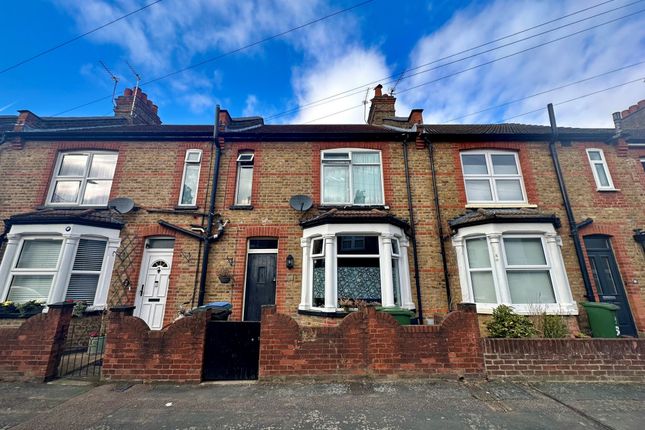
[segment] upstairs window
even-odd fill
[[[527,202],[521,171],[517,154],[513,152],[493,151],[470,151],[461,153],[461,161],[468,204],[476,204],[480,203],[487,204],[500,203],[504,204],[523,203]]]
[[[332,150],[322,152],[322,204],[343,205],[380,205],[384,204],[381,155],[380,151],[352,150]]]
[[[615,190],[615,189],[602,149],[587,149],[588,158],[591,165],[592,171],[597,188],[597,190]]]
[[[254,152],[240,152],[237,159],[237,178],[235,200],[235,206],[250,206],[251,204],[252,186],[254,162]]]
[[[185,158],[179,206],[196,206],[198,186],[199,181],[202,151],[197,149],[190,149],[186,151]]]
[[[48,204],[66,206],[107,206],[110,192],[117,161],[117,153],[111,152],[67,152],[59,154],[55,168],[48,197]]]

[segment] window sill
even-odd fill
[[[191,211],[198,210],[199,208],[198,206],[194,205],[195,206],[183,205],[179,205],[174,207],[174,210],[179,211]]]
[[[233,206],[229,206],[229,210],[253,210],[254,207],[251,205],[231,205]]]
[[[522,315],[535,315],[543,313],[550,315],[579,315],[577,304],[575,303],[559,304],[512,304],[504,303],[511,307],[515,313]],[[500,304],[476,304],[478,314],[484,314],[489,315],[493,313],[493,310]]]
[[[352,312],[348,312],[341,310],[330,312],[317,310],[305,309],[298,309],[297,313],[301,315],[314,316],[332,318],[343,318]]]
[[[600,192],[619,192],[622,190],[615,188],[597,188],[597,191]]]
[[[373,209],[388,210],[391,208],[386,205],[366,205],[344,204],[330,204],[326,203],[318,206],[319,209],[324,210],[328,210],[336,208],[339,208],[351,210],[369,210]]]
[[[472,203],[464,205],[466,209],[488,208],[536,208],[539,206],[534,204],[520,203],[485,203],[477,204]]]

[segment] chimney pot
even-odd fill
[[[375,97],[379,97],[382,96],[382,86],[383,85],[379,84],[374,88],[375,92]]]

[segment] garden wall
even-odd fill
[[[645,339],[491,339],[482,339],[483,356],[487,374],[490,379],[506,378],[530,380],[621,381],[630,382],[645,381]]]
[[[210,312],[203,312],[179,320],[160,331],[150,330],[148,326],[142,319],[131,316],[134,307],[113,308],[109,314],[105,350],[103,358],[102,379],[110,381],[121,380],[155,382],[186,382],[197,383],[201,381],[206,322],[210,317]]]
[[[43,382],[54,377],[56,373],[62,351],[65,338],[70,322],[74,305],[65,303],[49,305],[48,313],[33,316],[17,327],[0,327],[1,346],[0,351],[0,380],[13,380]]]
[[[276,377],[322,375],[326,376],[341,375],[445,375],[464,376],[483,375],[483,365],[475,305],[461,304],[458,311],[449,313],[440,326],[400,326],[390,315],[378,312],[371,308],[350,314],[336,327],[301,327],[291,317],[277,313],[274,306],[263,307],[260,353],[260,379]]]

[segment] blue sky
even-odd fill
[[[276,39],[142,87],[158,107],[163,123],[210,123],[217,102],[234,116],[261,115],[270,123],[363,123],[364,115],[363,101],[375,82],[383,82],[386,92],[394,88],[398,115],[407,115],[410,108],[423,108],[425,122],[502,122],[547,123],[544,106],[631,81],[635,82],[572,102],[555,106],[560,126],[612,126],[611,114],[645,98],[645,59],[645,12],[619,19],[645,9],[645,1],[628,0],[550,1],[495,0],[466,2],[406,0],[376,0]],[[359,3],[363,0],[164,0],[139,13],[12,70],[0,74],[0,116],[23,108],[47,117],[112,93],[112,80],[98,62],[103,61],[120,79],[117,94],[135,83],[126,61],[142,75],[144,82],[211,58]],[[145,5],[153,0],[35,0],[0,3],[2,51],[0,70],[37,53]],[[64,115],[111,115],[110,98]],[[630,67],[518,102],[506,103],[625,67]],[[317,101],[349,90],[348,96],[325,103]],[[407,71],[396,86],[385,78]],[[569,14],[575,14],[529,31],[522,31]],[[461,54],[450,56],[497,39],[501,40]],[[512,117],[538,109],[534,114]]]

